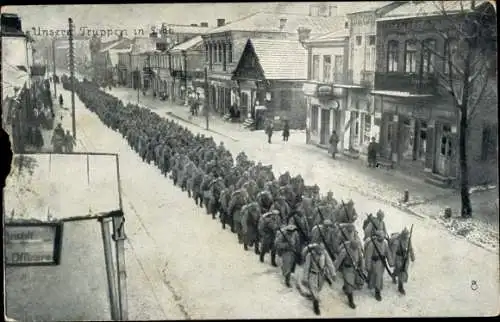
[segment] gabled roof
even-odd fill
[[[354,14],[367,12],[376,11],[383,8],[388,5],[392,4],[394,1],[362,1],[358,2],[353,2],[349,3],[350,10],[349,11],[346,15],[352,15]]]
[[[266,79],[299,80],[307,79],[307,52],[297,40],[284,40],[262,39],[249,39],[247,43],[251,45],[245,48],[253,48],[257,57],[257,59],[263,70]]]
[[[342,16],[338,17],[315,17],[302,15],[282,14],[258,12],[241,19],[217,28],[210,30],[207,34],[231,31],[251,31],[296,33],[299,27],[311,28],[311,34],[324,34],[335,31],[345,24],[346,18]],[[287,19],[283,30],[280,29],[280,19]]]
[[[462,10],[467,11],[471,10],[472,1],[411,1],[385,14],[380,20],[389,20],[401,18],[432,16],[438,16],[444,14],[453,14],[461,12]],[[478,7],[484,3],[489,2],[484,0],[482,1],[475,1],[475,6]]]
[[[203,38],[201,36],[197,36],[195,37],[190,39],[184,42],[177,45],[169,50],[172,52],[177,52],[181,51],[188,50],[198,45],[203,42]]]
[[[347,37],[349,36],[349,32],[346,30],[341,30],[334,32],[323,35],[313,38],[306,40],[305,43],[325,42],[343,40]]]

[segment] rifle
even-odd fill
[[[372,216],[368,216],[368,218],[372,225],[376,230],[379,230],[379,227],[376,225],[375,224],[372,219]],[[386,235],[384,236],[387,241],[391,240],[390,239],[388,235],[387,231],[385,231]]]
[[[373,237],[370,237],[370,239],[381,261],[383,256],[382,256],[378,248],[373,239]],[[393,277],[393,273],[391,273],[390,269],[388,267],[387,262],[384,257],[383,264],[384,262],[384,266],[390,276]]]
[[[410,246],[411,244],[411,240],[413,228],[413,223],[410,230],[410,233],[407,248],[405,253],[405,257],[403,261],[402,272],[406,272],[406,266],[409,255]]]
[[[318,224],[318,231],[319,229],[320,236],[331,259],[334,260],[335,258],[335,257],[331,252],[331,251],[328,246],[321,230],[321,226],[320,228]],[[322,221],[323,222],[324,222],[324,218],[319,208],[319,206],[317,209]]]
[[[278,225],[278,230],[284,238],[287,243],[292,249],[295,254],[300,258],[300,256],[301,254],[297,252],[295,248],[294,248],[292,243],[289,240],[285,234],[279,226]]]

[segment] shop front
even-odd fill
[[[374,98],[382,103],[382,121],[379,141],[380,157],[395,166],[409,173],[420,177],[423,173],[450,181],[457,177],[457,144],[458,140],[457,129],[457,117],[451,106],[434,102],[424,98],[397,98],[385,96]]]
[[[235,86],[235,82],[231,80],[231,76],[221,75],[214,76],[209,81],[209,102],[211,110],[214,111],[222,117],[228,112],[231,104],[231,89]]]
[[[307,118],[306,125],[307,143],[316,145],[323,148],[328,148],[329,142],[329,138],[334,130],[340,138],[343,135],[342,126],[345,116],[345,93],[343,89],[328,85],[321,85],[313,82],[303,84],[303,92],[306,97]]]

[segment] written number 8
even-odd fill
[[[471,284],[471,288],[474,292],[475,291],[478,289],[478,285],[476,280],[472,280]]]

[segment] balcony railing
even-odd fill
[[[377,72],[375,75],[375,90],[385,90],[407,92],[414,94],[436,94],[438,85],[436,77],[433,75],[423,75],[388,72]]]

